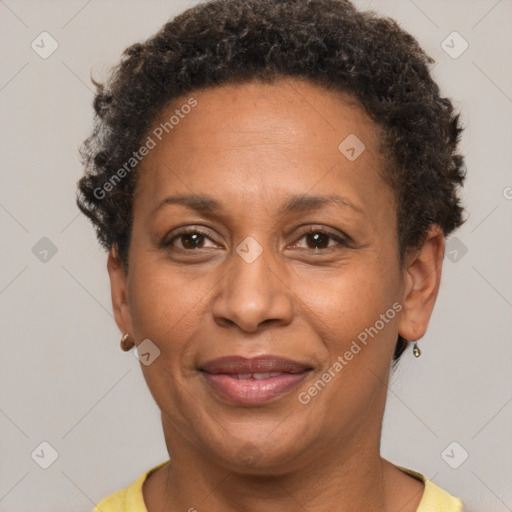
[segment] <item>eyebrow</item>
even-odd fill
[[[321,196],[315,195],[302,195],[291,196],[279,209],[277,213],[281,215],[288,213],[293,213],[317,210],[324,206],[335,204],[350,208],[359,213],[364,214],[364,211],[347,198],[336,194],[325,195]],[[223,208],[221,203],[211,196],[195,194],[180,194],[165,197],[154,210],[154,214],[163,207],[167,205],[178,204],[201,213],[208,213],[212,214],[221,212]]]

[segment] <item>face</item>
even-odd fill
[[[149,365],[140,365],[152,394],[160,409],[169,450],[201,454],[229,469],[276,473],[340,449],[378,443],[390,365],[398,333],[410,340],[419,338],[425,330],[437,290],[442,249],[442,236],[437,232],[401,267],[399,263],[395,195],[384,179],[385,162],[378,150],[378,128],[353,100],[304,81],[288,79],[268,84],[253,82],[202,90],[173,102],[155,123],[155,128],[169,120],[178,108],[182,114],[169,132],[148,132],[156,144],[141,163],[133,208],[134,220],[127,273],[112,252],[108,261],[115,315],[122,332],[128,332],[138,345],[146,339],[161,352]],[[192,96],[198,102],[194,108],[180,109]]]

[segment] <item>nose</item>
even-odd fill
[[[234,251],[230,257],[229,268],[224,278],[220,281],[216,294],[213,299],[212,310],[216,324],[223,327],[235,325],[245,332],[256,332],[264,325],[286,325],[291,322],[293,311],[293,294],[289,286],[283,264],[278,259],[270,248],[264,248],[259,244],[251,243],[248,247],[241,244],[238,248],[240,252]],[[254,259],[254,251],[259,252],[258,246],[264,250]]]

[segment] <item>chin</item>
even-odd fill
[[[259,437],[255,436],[244,440],[240,438],[227,443],[224,441],[212,447],[216,461],[222,460],[221,464],[231,471],[242,474],[260,475],[265,476],[285,474],[293,470],[300,457],[312,444],[303,436],[298,433],[294,435],[289,433],[275,438],[271,440],[264,434]]]

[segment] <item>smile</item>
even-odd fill
[[[304,364],[291,360],[273,356],[262,356],[251,359],[237,356],[224,357],[210,361],[201,366],[201,373],[210,390],[227,401],[246,406],[259,405],[275,400],[291,392],[308,376],[312,368]]]

